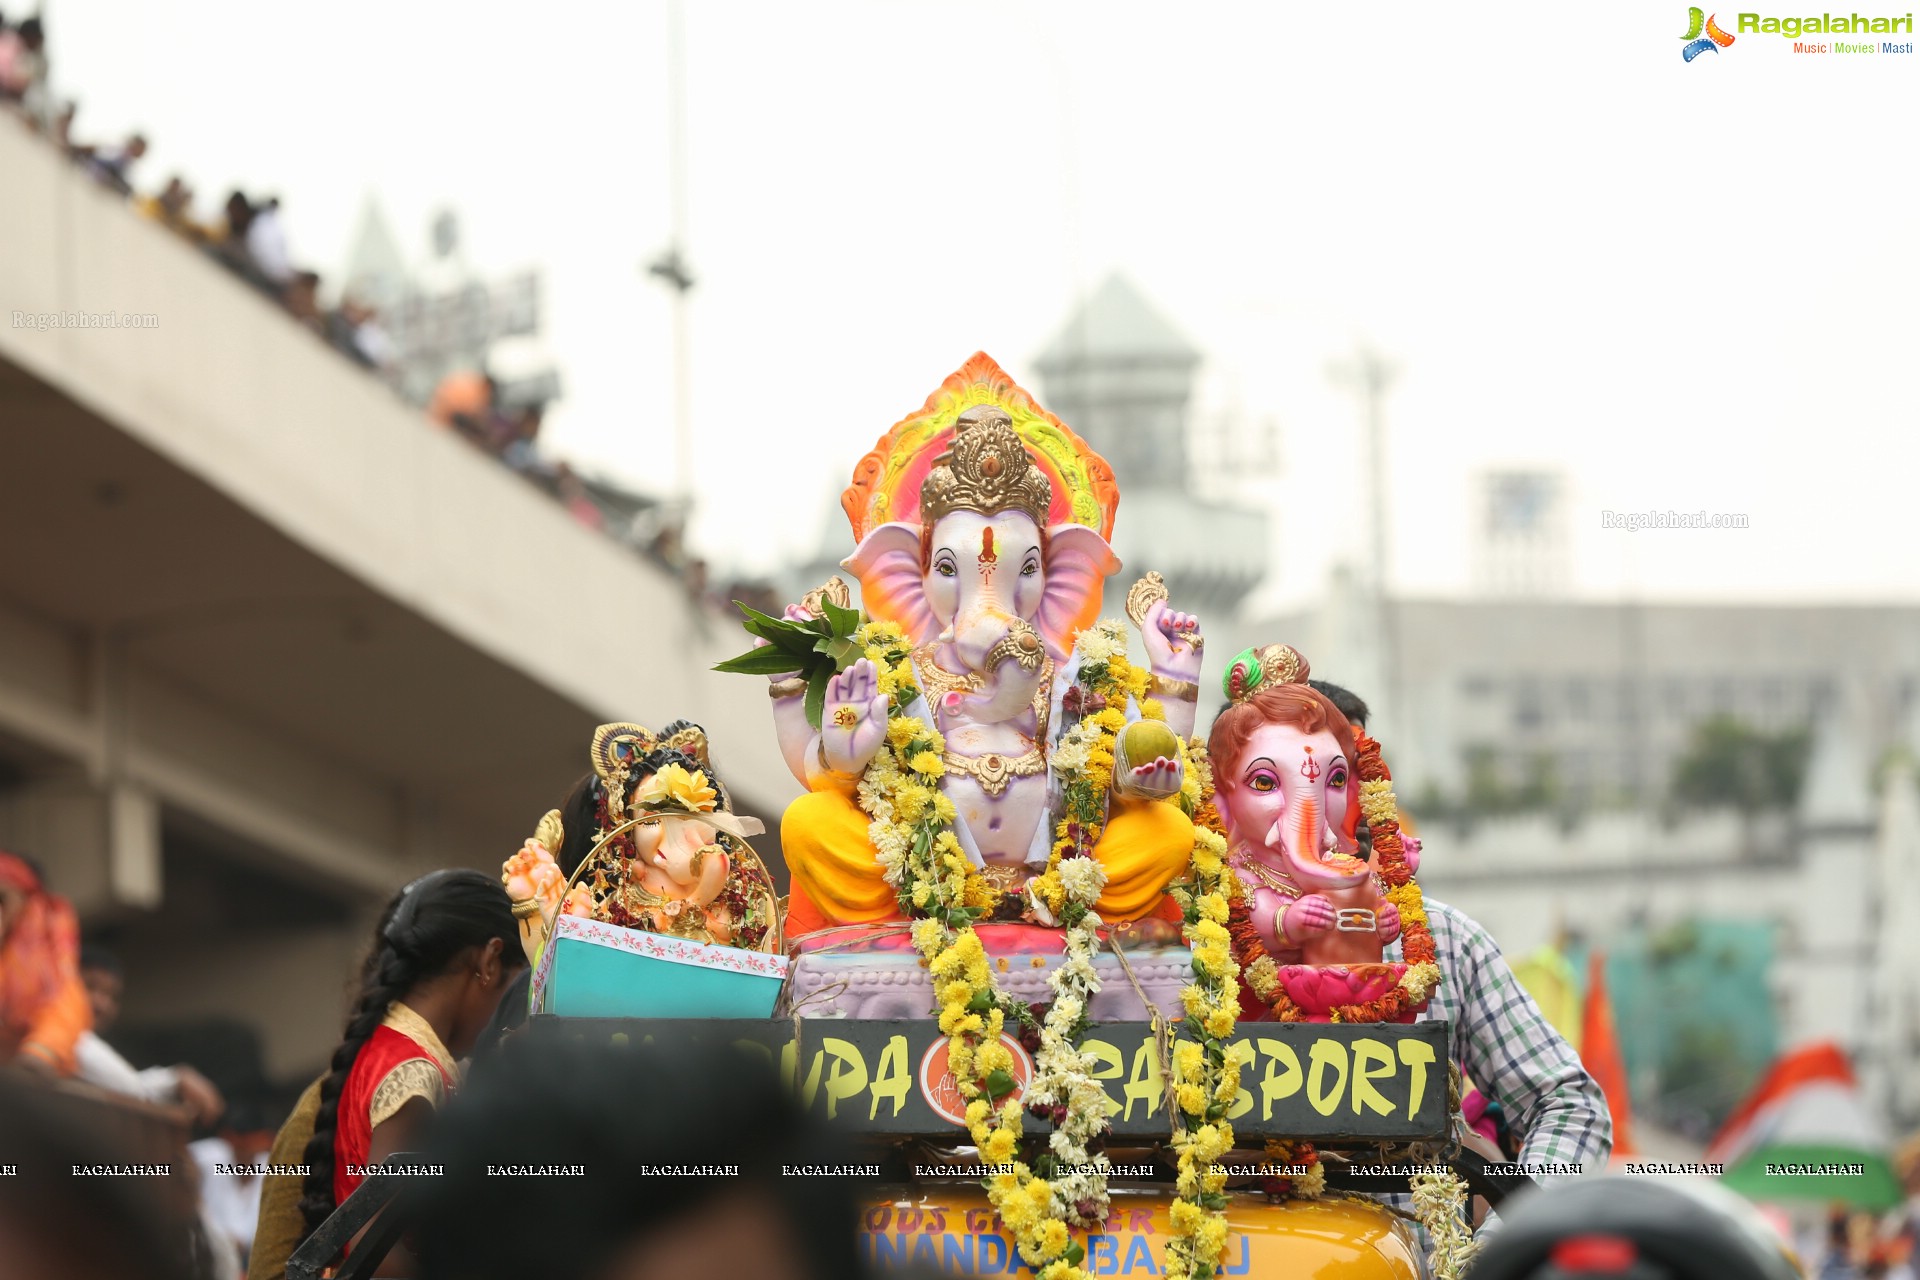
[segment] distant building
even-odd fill
[[[1202,356],[1123,276],[1109,277],[1071,316],[1035,363],[1041,382],[1040,402],[1098,451],[1113,469],[1122,496],[1114,534],[1115,551],[1124,564],[1119,591],[1145,570],[1159,570],[1168,581],[1174,606],[1200,613],[1211,622],[1231,618],[1267,573],[1268,517],[1265,512],[1226,504],[1195,492],[1189,467],[1193,386]]]
[[[1828,1037],[1844,1045],[1859,1063],[1870,1097],[1903,1122],[1920,1121],[1920,974],[1909,912],[1919,908],[1911,859],[1920,852],[1920,794],[1910,762],[1920,750],[1920,714],[1894,731],[1899,763],[1884,774],[1875,799],[1876,717],[1855,699],[1829,699],[1818,716],[1802,799],[1791,811],[1759,817],[1727,811],[1691,815],[1671,824],[1649,811],[1595,814],[1567,826],[1543,813],[1467,824],[1431,823],[1423,828],[1422,886],[1435,897],[1459,907],[1484,924],[1509,955],[1524,955],[1566,931],[1604,949],[1631,934],[1643,937],[1697,921],[1770,925],[1774,958],[1770,981],[1783,1044]]]
[[[1381,726],[1404,797],[1418,797],[1430,788],[1458,798],[1474,767],[1513,787],[1550,768],[1554,786],[1570,807],[1657,802],[1665,796],[1674,765],[1701,720],[1727,714],[1767,732],[1814,724],[1839,699],[1851,708],[1870,762],[1889,745],[1920,694],[1920,606],[1627,604],[1545,600],[1398,600],[1389,601],[1400,706]],[[1316,675],[1362,688],[1354,670],[1373,661],[1363,646],[1343,646],[1325,618],[1339,611],[1339,590],[1322,607],[1242,626],[1265,640],[1291,640],[1306,649]]]
[[[1503,470],[1483,473],[1478,479],[1477,507],[1473,539],[1473,574],[1476,591],[1483,596],[1542,598],[1565,593],[1571,578],[1570,527],[1565,477],[1550,471]]]

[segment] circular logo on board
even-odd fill
[[[928,1105],[941,1117],[958,1126],[964,1126],[966,1105],[948,1065],[949,1042],[946,1036],[940,1035],[922,1057],[918,1077],[920,1090]],[[1015,1082],[1011,1098],[1022,1098],[1033,1076],[1033,1061],[1027,1051],[1011,1034],[1003,1032],[999,1042],[1009,1050],[1013,1060],[1011,1073]]]

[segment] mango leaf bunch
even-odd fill
[[[742,625],[748,633],[766,642],[715,666],[714,671],[771,677],[792,674],[806,682],[805,712],[810,726],[820,729],[828,682],[864,655],[864,648],[855,637],[863,621],[860,611],[822,598],[817,615],[800,622],[774,617],[735,600],[744,617]]]

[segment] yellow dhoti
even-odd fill
[[[826,925],[851,924],[901,918],[896,891],[885,880],[867,831],[871,822],[857,804],[853,779],[818,779],[813,791],[789,804],[781,820],[781,844],[794,889],[788,936]],[[1111,800],[1109,821],[1093,851],[1107,872],[1108,883],[1094,910],[1109,924],[1137,920],[1153,912],[1162,902],[1166,886],[1186,868],[1193,846],[1192,822],[1173,803],[1115,798]]]

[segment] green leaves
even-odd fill
[[[794,671],[801,665],[801,659],[784,649],[772,644],[752,649],[736,657],[716,665],[713,669],[722,672],[752,675],[774,676]]]
[[[816,729],[821,728],[825,699],[829,683],[837,671],[828,663],[818,663],[810,669],[807,676],[808,684],[805,701],[805,711],[809,724]]]
[[[793,672],[806,681],[805,713],[810,726],[820,728],[829,680],[865,656],[863,648],[854,637],[862,624],[861,612],[822,600],[822,615],[801,622],[774,617],[736,600],[743,617],[742,627],[750,634],[767,642],[713,667],[720,672],[771,677]]]
[[[990,1100],[996,1101],[1012,1092],[1015,1086],[1015,1081],[1009,1073],[1002,1069],[996,1069],[987,1075],[984,1082],[984,1088]]]

